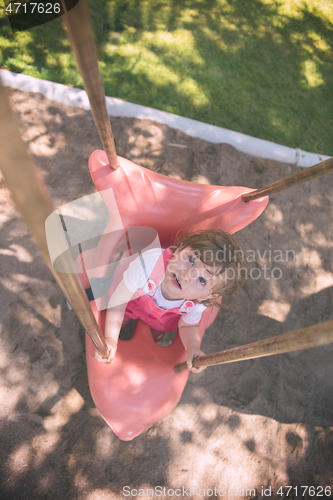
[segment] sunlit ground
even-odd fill
[[[277,490],[282,485],[299,486],[303,484],[332,486],[332,425],[332,346],[215,367],[191,378],[175,411],[131,442],[121,442],[99,416],[90,398],[86,375],[83,331],[74,315],[65,306],[62,296],[17,215],[5,186],[1,182],[0,201],[0,294],[0,333],[1,493],[16,498],[68,498],[96,500],[123,498],[123,486],[144,490],[160,486],[169,489],[199,487],[207,491],[217,488],[230,493],[235,498],[244,498],[246,490],[254,489],[260,498],[261,487]],[[222,310],[212,328],[206,332],[202,348],[208,353],[269,337],[332,319],[332,175],[274,196],[262,216],[238,235],[246,256],[250,277],[232,298],[224,297]],[[211,145],[147,121],[124,119],[113,122],[116,143],[122,155],[168,175],[212,184],[262,186],[296,171],[296,167],[246,157],[228,145]],[[33,94],[11,91],[14,96],[14,105],[20,117],[22,132],[51,192],[55,205],[62,205],[94,191],[87,170],[87,157],[92,150],[100,147],[91,117],[85,111],[66,108]],[[174,154],[175,143],[194,154],[183,154],[180,166]],[[282,271],[281,279],[274,279],[271,274],[275,267]]]
[[[91,14],[98,45],[99,63],[103,78],[106,94],[199,120],[293,147],[329,155],[333,154],[331,137],[333,109],[331,92],[332,86],[332,41],[333,7],[330,0],[282,0],[278,2],[271,0],[216,0],[205,0],[172,2],[168,0],[161,2],[104,0],[91,3]],[[0,56],[1,66],[9,70],[75,86],[83,86],[60,19],[22,33],[11,34],[7,18],[1,21]]]

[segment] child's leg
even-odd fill
[[[153,338],[155,342],[162,346],[167,346],[171,345],[175,338],[178,330],[176,328],[175,330],[170,332],[166,332],[158,331],[154,329],[151,329]]]
[[[133,324],[130,332],[126,331],[127,332],[124,331],[131,320],[131,318],[124,318],[121,328],[121,333],[119,338],[122,340],[129,340],[128,336],[130,335],[130,339],[133,335],[134,331],[135,323]],[[155,342],[158,342],[163,336],[166,332],[159,331],[152,328],[151,329],[152,335]]]
[[[121,329],[125,328],[129,322],[131,318],[124,318],[123,322],[122,323]]]
[[[154,341],[157,342],[161,339],[166,332],[156,330],[156,329],[151,328],[151,331]]]
[[[133,337],[135,329],[136,324],[136,320],[134,320],[130,318],[124,318],[121,328],[119,338],[119,340],[129,340]]]

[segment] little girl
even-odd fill
[[[224,294],[231,294],[237,289],[244,272],[241,265],[241,251],[237,238],[220,230],[204,230],[188,235],[174,247],[165,250],[158,248],[146,251],[133,261],[124,273],[123,278],[109,300],[105,326],[105,340],[110,350],[108,358],[102,358],[96,349],[95,354],[96,360],[103,362],[111,362],[116,353],[120,329],[126,325],[130,318],[143,320],[151,327],[154,338],[158,340],[165,332],[175,330],[178,326],[180,337],[187,353],[187,362],[189,369],[196,372],[203,371],[192,367],[193,358],[204,354],[200,349],[200,335],[199,324],[203,311],[210,306],[220,306],[216,299]]]

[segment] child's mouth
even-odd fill
[[[180,282],[175,274],[173,274],[173,277],[175,282],[177,286],[181,289],[181,285]]]

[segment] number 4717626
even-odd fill
[[[302,498],[306,495],[310,497],[323,497],[323,498],[331,496],[332,490],[330,486],[322,487],[324,486],[302,486],[298,488],[296,485],[295,487],[289,486],[280,486],[277,492],[278,495],[285,496],[286,499],[289,495],[294,494],[297,498],[298,491]]]
[[[27,11],[27,4],[29,9],[29,13],[34,13],[35,10],[40,14],[44,13],[49,14],[53,13],[53,12],[57,14],[60,13],[60,3],[55,3],[54,5],[51,3],[46,3],[46,6],[43,2],[37,3],[32,2],[26,3],[10,2],[6,8],[6,12],[10,14],[17,14],[22,5],[25,14]],[[15,9],[16,6],[16,11]]]

